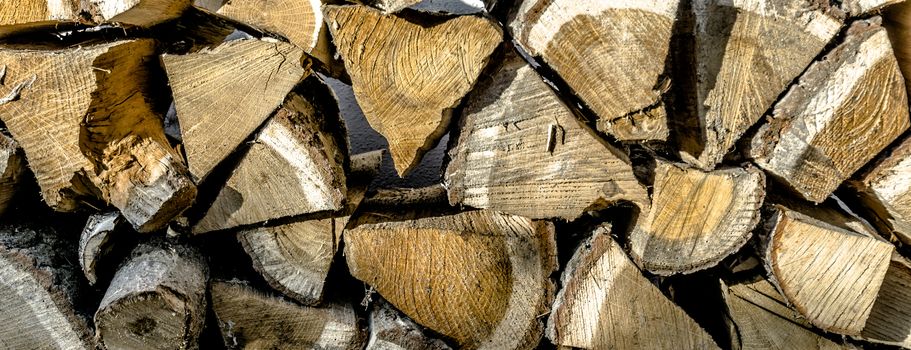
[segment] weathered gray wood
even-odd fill
[[[101,214],[94,214],[89,217],[80,237],[78,252],[79,263],[86,278],[90,284],[95,285],[98,280],[99,261],[104,261],[104,256],[115,248],[117,239],[111,235],[124,234],[123,229],[124,219],[119,212],[114,211]],[[111,260],[106,263],[113,263]]]
[[[380,299],[374,303],[369,318],[370,333],[365,350],[451,350],[452,348],[442,341],[428,336],[420,326],[397,310],[385,300]]]
[[[907,245],[911,244],[911,174],[911,136],[908,136],[871,165],[866,172],[857,175],[846,183],[862,204],[859,209],[877,228],[881,234],[898,240]]]

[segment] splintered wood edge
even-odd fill
[[[368,319],[370,332],[367,342],[366,349],[380,350],[385,349],[422,349],[445,350],[452,348],[440,339],[430,337],[424,332],[423,328],[384,300],[380,299],[378,302],[374,303]]]
[[[93,286],[97,281],[96,266],[102,254],[112,246],[112,235],[117,227],[123,220],[119,212],[107,212],[109,213],[98,214],[90,216],[84,228],[80,237],[78,251],[79,263],[86,278]]]

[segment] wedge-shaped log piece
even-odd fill
[[[863,330],[860,334],[860,338],[871,342],[911,348],[911,263],[897,253],[893,253],[888,269]]]
[[[456,214],[418,218],[401,221],[389,221],[387,214],[366,214],[354,223],[344,236],[346,261],[353,276],[373,287],[384,298],[415,321],[452,339],[462,348],[507,349],[532,349],[539,343],[543,329],[541,315],[547,312],[553,296],[553,284],[549,276],[556,268],[553,224],[489,211],[473,211]]]
[[[326,6],[324,10],[335,43],[351,78],[354,94],[370,125],[387,139],[391,155],[399,174],[404,175],[417,166],[425,153],[435,146],[448,127],[453,109],[474,84],[490,55],[502,40],[502,32],[492,20],[474,16],[461,16],[442,20],[431,15],[424,15],[420,23],[392,15],[385,15],[366,6]]]
[[[137,246],[123,265],[119,268],[105,294],[95,315],[96,337],[108,349],[197,349],[197,339],[204,323],[206,311],[206,299],[205,294],[208,271],[204,258],[193,248],[168,242],[160,239],[156,239]]]
[[[342,210],[346,193],[347,144],[344,125],[340,118],[330,89],[315,76],[311,76],[293,91],[256,137],[254,143],[237,166],[206,214],[193,229],[194,233],[202,233],[262,222],[273,219],[317,212]]]
[[[213,307],[226,347],[233,349],[314,349],[349,350],[362,349],[363,339],[354,310],[350,305],[332,303],[320,308],[300,306],[280,298],[267,295],[240,282],[213,281],[209,288]]]
[[[709,335],[681,309],[663,295],[660,290],[649,282],[611,237],[608,227],[600,227],[577,249],[563,273],[562,280],[563,289],[557,295],[547,327],[547,337],[555,344],[561,347],[587,349],[626,348],[671,349],[712,349],[718,347]]]
[[[30,167],[34,173],[46,202],[58,211],[73,211],[81,199],[88,197],[99,197],[117,207],[128,221],[141,232],[157,230],[190,205],[195,198],[196,190],[178,153],[170,147],[164,133],[161,118],[149,102],[154,91],[152,72],[159,70],[155,56],[155,43],[151,40],[137,40],[50,51],[16,50],[0,50],[0,63],[6,65],[6,82],[16,82],[6,96],[11,100],[0,105],[0,117],[23,148]]]
[[[308,74],[302,50],[292,44],[254,40],[238,40],[227,42],[215,48],[180,56],[166,55],[162,57],[170,82],[190,170],[195,178],[202,181],[215,166],[225,158],[278,108],[295,85]]]
[[[645,204],[648,200],[646,192],[633,175],[629,160],[622,152],[605,142],[586,126],[578,121],[570,110],[512,48],[507,48],[506,57],[491,76],[481,78],[475,90],[469,95],[459,127],[459,140],[450,151],[451,160],[445,172],[450,203],[495,210],[538,219],[558,217],[573,220],[588,210],[596,210],[621,199]]]
[[[0,5],[0,26],[4,26],[49,21],[83,21],[88,20],[95,23],[110,22],[139,26],[149,26],[179,17],[192,4],[192,0],[19,0],[17,1],[3,1]]]
[[[541,57],[598,116],[597,128],[621,140],[663,140],[668,136],[667,113],[662,99],[670,81],[664,74],[674,22],[678,11],[678,0],[649,0],[641,1],[611,0],[586,3],[570,0],[527,0],[521,4],[510,25],[515,38],[531,55]]]
[[[682,159],[707,170],[713,169],[749,127],[756,123],[786,88],[812,61],[841,28],[841,22],[832,15],[833,9],[812,0],[694,0],[695,29],[696,95],[694,121],[686,123],[686,130],[679,133],[678,144]]]
[[[907,136],[901,142],[873,164],[868,170],[846,183],[857,194],[863,204],[861,209],[881,233],[896,238],[907,245],[911,243],[911,136]]]
[[[4,213],[11,203],[19,187],[19,182],[25,171],[25,160],[23,156],[21,148],[18,143],[6,135],[0,134],[0,216]]]
[[[726,168],[707,172],[658,159],[656,166],[651,209],[635,227],[629,238],[632,256],[642,268],[657,274],[666,275],[677,273],[689,273],[711,267],[738,250],[747,242],[760,218],[759,210],[765,197],[765,177],[759,169],[751,166],[744,168]]]
[[[857,21],[850,28],[844,41],[826,55],[823,60],[815,62],[774,108],[771,120],[763,126],[752,140],[750,153],[760,167],[781,179],[805,198],[818,203],[823,201],[845,180],[909,128],[908,99],[902,77],[885,30],[880,28],[878,17],[870,20]]]
[[[804,349],[831,350],[852,348],[834,342],[814,332],[812,326],[799,316],[799,313],[789,307],[786,300],[767,279],[754,282],[738,284],[727,286],[722,282],[721,286],[728,312],[735,327],[731,329],[732,349],[767,349],[771,350]]]
[[[231,0],[216,10],[219,14],[269,32],[284,36],[292,43],[308,53],[312,52],[317,46],[326,29],[323,19],[320,0]]]
[[[768,207],[765,226],[765,264],[772,281],[791,304],[813,325],[826,331],[849,335],[857,335],[863,329],[886,273],[894,246],[866,233],[857,233],[836,222],[825,222],[832,214],[824,207],[813,209],[816,213],[803,213],[778,205]]]
[[[79,302],[78,267],[71,263],[72,250],[67,249],[68,243],[57,238],[58,233],[48,226],[35,223],[23,224],[5,224],[0,227],[0,321],[0,337],[4,349],[94,349],[87,317],[76,311],[74,304]]]
[[[374,305],[369,317],[370,327],[370,336],[367,341],[366,350],[449,350],[452,348],[442,341],[428,336],[419,325],[397,310],[387,302],[381,299]]]
[[[79,263],[86,278],[90,284],[95,285],[98,280],[98,270],[103,268],[107,272],[107,266],[112,261],[106,261],[108,264],[98,263],[104,260],[105,256],[113,250],[116,245],[117,238],[112,235],[122,234],[123,226],[125,222],[119,212],[114,211],[105,213],[90,215],[80,237],[78,252]],[[115,269],[111,268],[108,270],[112,271]]]

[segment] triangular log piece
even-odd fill
[[[197,180],[203,180],[215,166],[225,158],[269,117],[282,103],[287,95],[298,82],[309,74],[304,66],[307,62],[300,48],[290,44],[257,40],[237,40],[227,42],[215,48],[181,56],[167,55],[161,56],[170,82],[190,171]]]
[[[674,23],[678,12],[678,0],[609,1],[581,2],[573,0],[530,0],[522,2],[510,26],[515,38],[530,55],[541,57],[598,116],[597,129],[622,141],[643,140],[664,140],[668,136],[667,113],[662,99],[671,82],[665,71]]]
[[[491,76],[482,77],[468,98],[459,125],[459,138],[449,153],[451,160],[445,174],[450,203],[500,211],[536,219],[559,218],[573,220],[589,210],[598,210],[619,200],[647,203],[647,193],[634,177],[628,157],[622,152],[604,141],[593,131],[578,121],[571,111],[524,60],[511,48],[507,48],[506,57]]]
[[[78,252],[79,263],[86,278],[90,284],[95,285],[98,280],[98,270],[103,269],[107,272],[113,272],[112,261],[105,260],[105,256],[113,250],[118,239],[112,235],[123,234],[125,221],[118,211],[90,215],[81,235],[79,243]],[[99,261],[104,261],[104,264],[99,264]]]
[[[157,230],[190,205],[195,198],[196,190],[178,153],[170,147],[164,133],[160,115],[150,104],[151,95],[157,86],[151,86],[151,73],[160,69],[155,58],[155,43],[151,40],[135,40],[49,51],[19,50],[0,50],[0,64],[6,65],[5,81],[16,83],[7,94],[12,100],[0,105],[0,117],[23,148],[30,167],[38,181],[45,201],[57,211],[73,211],[84,198],[99,197],[117,207],[128,221],[142,233]]]
[[[287,38],[289,42],[297,46],[307,53],[311,53],[317,46],[323,32],[326,28],[323,19],[320,0],[230,0],[217,9],[217,13],[227,17],[271,33],[275,33]]]
[[[610,236],[609,227],[600,227],[585,241],[576,250],[563,273],[562,288],[556,297],[547,327],[547,337],[559,347],[588,349],[604,349],[608,348],[627,349],[639,348],[656,349],[712,349],[718,347],[709,335],[681,309],[666,297],[646,278],[626,255],[621,247]]]
[[[782,350],[797,349],[834,350],[851,348],[834,342],[814,332],[812,326],[800,317],[799,313],[789,307],[786,300],[780,294],[771,283],[766,280],[761,280],[754,282],[737,284],[729,286],[721,283],[728,314],[733,322],[733,329],[731,329],[732,349],[755,349]]]
[[[18,143],[6,135],[0,134],[0,216],[4,213],[11,203],[19,187],[19,182],[26,170],[25,161],[21,148]]]
[[[461,16],[445,19],[425,14],[420,23],[394,15],[384,15],[378,11],[365,6],[324,6],[326,20],[352,82],[354,93],[370,125],[387,139],[396,170],[403,176],[418,165],[424,154],[435,146],[450,124],[452,110],[475,83],[489,56],[502,41],[502,32],[494,21],[476,16]]]
[[[230,349],[309,349],[354,350],[362,348],[364,336],[361,332],[354,309],[348,304],[331,303],[323,307],[308,307],[295,304],[278,297],[265,294],[241,282],[212,281],[209,287],[214,312],[226,347]]]
[[[191,247],[170,243],[161,239],[156,239],[141,244],[132,251],[131,255],[115,274],[95,315],[96,339],[108,349],[196,349],[199,333],[203,327],[206,313],[206,299],[205,294],[208,270],[204,257]]]
[[[829,222],[834,213],[823,207],[808,208],[814,212],[802,213],[780,205],[766,207],[764,242],[765,265],[771,280],[794,308],[798,311],[813,325],[826,331],[849,335],[857,335],[864,327],[888,268],[893,246],[865,232],[859,233],[848,229],[838,222]]]
[[[744,168],[724,168],[707,172],[684,165],[658,159],[656,164],[651,209],[632,231],[629,239],[632,256],[643,269],[662,275],[693,272],[714,266],[726,257],[735,253],[752,237],[752,231],[761,218],[759,212],[765,197],[765,177],[759,169],[751,166]]]
[[[69,256],[74,250],[67,249],[69,243],[58,239],[58,232],[47,226],[32,223],[28,224],[6,224],[0,227],[0,321],[0,336],[2,347],[10,349],[94,349],[87,317],[75,310],[80,284],[77,280],[79,275],[78,266],[73,265]]]
[[[451,350],[452,348],[442,341],[428,336],[420,326],[397,310],[385,300],[375,302],[369,316],[370,333],[365,350]]]
[[[0,2],[0,26],[18,25],[46,21],[71,21],[82,22],[87,21],[96,23],[111,22],[134,26],[141,26],[146,27],[179,17],[183,12],[191,6],[193,0],[19,0]]]
[[[194,228],[193,233],[203,233],[263,222],[274,219],[318,212],[343,210],[347,191],[345,170],[348,166],[346,131],[335,104],[335,98],[327,86],[315,76],[311,76],[289,94],[282,105],[257,135],[252,145],[238,164],[206,214]]]
[[[901,346],[906,349],[911,348],[911,263],[897,253],[893,253],[889,266],[869,316],[859,338],[872,342],[897,346]]]
[[[694,0],[695,30],[696,96],[693,129],[679,133],[678,145],[683,160],[706,170],[713,169],[749,127],[756,123],[794,79],[799,76],[840,29],[841,24],[827,4],[820,5],[814,0]]]
[[[553,296],[553,283],[550,277],[556,266],[553,224],[489,211],[471,211],[455,214],[394,221],[384,214],[366,214],[350,225],[344,236],[346,262],[353,276],[371,286],[386,300],[418,323],[454,340],[459,347],[470,349],[532,349],[540,342],[543,329],[543,315],[547,313]]]
[[[847,182],[848,187],[852,189],[859,197],[863,205],[860,209],[879,230],[883,234],[897,239],[907,245],[911,245],[911,136],[906,136],[904,140],[872,165],[868,170]]]
[[[909,126],[908,99],[902,76],[892,51],[888,36],[877,18],[856,21],[848,31],[844,41],[827,54],[822,60],[812,64],[800,79],[775,106],[769,122],[763,125],[750,144],[750,155],[761,168],[782,180],[806,199],[819,203],[826,199],[840,184],[902,134]]]

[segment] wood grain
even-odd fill
[[[861,210],[882,234],[906,244],[911,244],[911,174],[911,136],[905,136],[903,140],[877,160],[865,171],[846,183],[859,198],[862,203]]]
[[[99,263],[113,248],[118,239],[113,237],[113,235],[127,233],[122,231],[125,221],[118,211],[112,211],[107,213],[94,214],[89,217],[80,237],[78,249],[79,264],[83,273],[90,284],[95,285],[98,281],[98,270],[101,268]],[[107,261],[108,265],[113,262]]]
[[[422,327],[396,309],[385,300],[381,299],[374,304],[369,316],[370,328],[370,335],[365,350],[451,350],[452,348],[442,341],[431,337],[423,331]]]
[[[8,136],[0,134],[0,215],[2,215],[10,205],[15,196],[20,185],[20,181],[24,176],[26,172],[26,161],[22,150],[19,144],[14,140]]]
[[[911,262],[897,253],[893,253],[883,281],[869,316],[861,333],[860,338],[868,341],[907,348],[911,347]]]

